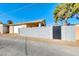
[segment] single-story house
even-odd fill
[[[11,34],[15,33],[19,33],[19,30],[17,29],[22,28],[27,28],[31,27],[29,28],[36,27],[46,26],[45,20],[43,19],[39,19],[41,20],[37,20],[26,22],[14,24],[0,24],[0,31],[1,35],[3,33],[13,33]]]
[[[79,25],[77,25],[79,24],[75,25],[63,26],[65,25],[61,26],[55,26],[57,25],[53,26],[46,26],[45,20],[43,19],[39,20],[38,20],[26,22],[14,24],[0,24],[0,32],[1,34],[5,33],[9,33],[14,34],[12,33],[16,34],[15,33],[23,36],[34,37],[39,38],[52,39],[66,40],[68,41],[69,40],[70,41],[79,40]]]

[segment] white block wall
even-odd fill
[[[14,26],[14,33],[19,33],[19,30],[18,32],[19,28],[26,28],[26,25],[17,25],[19,26]]]
[[[53,39],[53,27],[38,27],[36,28],[20,28],[19,30],[19,34],[23,36],[32,37],[40,38]],[[76,40],[76,35],[75,28],[77,27],[73,26],[61,26],[61,40],[69,41],[73,41]]]
[[[33,28],[21,28],[19,29],[20,35],[30,37],[43,38],[50,39],[54,38],[53,37],[52,31],[53,33],[52,28],[54,27],[35,27]]]
[[[76,36],[75,38],[75,26],[62,26],[61,29],[61,36],[62,34],[61,39],[64,40],[71,41],[75,40]]]

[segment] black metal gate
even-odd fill
[[[61,26],[53,26],[53,39],[61,39]]]

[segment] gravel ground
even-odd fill
[[[79,56],[79,47],[75,47],[63,45],[57,44],[49,44],[40,42],[28,41],[27,44],[28,49],[27,47],[27,49],[28,53],[26,54],[33,56]]]
[[[54,43],[50,44],[45,42],[40,41],[36,42],[38,41],[33,41],[33,38],[32,40],[28,40],[31,38],[26,38],[15,35],[16,36],[12,35],[0,35],[0,56],[79,56],[79,47],[70,46],[61,44],[60,45],[57,40],[57,43]]]

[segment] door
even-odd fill
[[[53,39],[59,39],[60,41],[61,37],[61,26],[54,26],[53,29]]]

